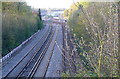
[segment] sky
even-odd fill
[[[68,8],[73,4],[73,0],[26,0],[26,1],[28,4],[29,5],[35,8]]]
[[[26,0],[26,1],[28,4],[29,5],[35,8],[69,8],[73,3],[74,2],[80,1],[83,2],[99,2],[110,1],[114,1],[112,0]]]

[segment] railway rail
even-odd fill
[[[54,51],[55,47],[53,46],[55,46],[55,42],[57,38],[58,32],[58,28],[56,25],[55,30],[56,28],[54,35],[50,44],[43,59],[42,59],[41,63],[38,68],[35,74],[33,74],[33,77],[46,77],[46,73],[48,72],[48,69],[50,65],[50,62],[54,62],[52,61],[51,61]]]
[[[75,72],[76,74],[76,65],[75,58],[74,54],[75,56],[75,51],[73,51],[74,49],[74,45],[72,41],[71,42],[72,38],[71,36],[73,36],[69,33],[71,32],[69,31],[67,26],[64,26],[63,29],[63,38],[64,36],[63,40],[64,40],[63,45],[64,51],[63,50],[64,55],[63,60],[64,67],[63,65],[64,72],[68,71],[72,77],[74,74]]]
[[[38,38],[41,39],[42,37],[46,33],[46,31],[48,31],[49,26],[46,26],[46,27],[40,30],[39,30],[35,33],[33,35],[24,41],[19,46],[14,49],[6,55],[0,59],[0,61],[2,63],[2,67],[4,67],[5,65],[7,65],[12,58],[14,57],[22,51],[22,49],[25,49],[27,45],[29,45],[29,44],[33,44],[34,47],[35,43],[39,41]],[[43,35],[37,36],[42,33]],[[30,42],[34,42],[34,44]],[[36,39],[37,39],[37,40]],[[35,41],[35,42],[34,41]]]
[[[63,40],[64,36],[65,36],[68,34],[64,35],[67,31],[66,29],[65,32],[63,32],[61,24],[57,23],[49,23],[49,29],[48,27],[45,33],[44,31],[44,34],[39,37],[39,36],[34,39],[38,38],[37,39],[37,41],[32,40],[25,48],[29,48],[29,49],[25,51],[25,49],[21,52],[17,54],[17,55],[13,57],[13,60],[11,57],[10,63],[8,60],[8,64],[7,64],[3,67],[2,74],[2,78],[6,79],[9,78],[13,78],[18,79],[22,77],[23,78],[27,78],[42,77],[48,77],[52,76],[53,77],[60,76],[62,71],[62,51],[66,56],[66,52],[63,52],[62,49],[64,45],[62,44],[64,43]],[[59,50],[59,46],[57,46],[57,44],[60,45],[60,49]],[[65,57],[63,61],[67,61],[65,59]],[[53,65],[56,64],[57,64],[57,66]],[[66,25],[64,24],[62,23],[62,25]],[[66,41],[65,39],[64,41]],[[17,62],[16,60],[17,58]],[[58,72],[59,70],[59,74]]]
[[[55,33],[51,31],[49,35],[44,43],[36,55],[34,55],[34,56],[27,64],[17,77],[17,78],[22,77],[31,77],[32,78],[36,71],[39,66],[39,65],[41,62],[49,46],[51,41],[54,34]],[[36,61],[36,62],[35,63],[35,61]]]
[[[3,74],[3,78],[12,77],[20,77],[26,75],[26,74],[29,75],[26,71],[25,73],[26,67],[28,72],[31,71],[31,68],[29,68],[34,66],[35,68],[34,63],[36,66],[36,62],[33,60],[37,60],[37,58],[42,58],[44,54],[42,51],[43,51],[43,47],[46,47],[44,50],[45,53],[45,50],[48,46],[45,45],[47,44],[48,45],[48,41],[52,35],[53,33],[52,27],[51,27],[48,33],[47,33],[40,39],[41,40],[39,41],[35,44],[36,45],[32,47],[30,51],[26,53],[16,65],[12,68],[11,69],[10,71],[5,74]],[[38,48],[37,49],[34,53],[33,50],[35,50],[35,47],[39,45],[42,45]],[[42,40],[42,43],[41,41]],[[30,58],[32,59],[29,59]],[[28,61],[25,61],[26,60]]]
[[[71,65],[72,68],[71,69],[71,72],[76,73],[76,66],[75,62],[75,58],[74,54],[75,56],[74,45],[72,41],[71,42],[72,39],[71,34],[69,30],[67,30],[67,37],[69,50],[67,51],[69,51],[69,55],[71,59],[70,58],[71,63],[70,61]]]

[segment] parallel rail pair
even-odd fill
[[[22,59],[21,59],[19,63],[18,62],[12,70],[11,68],[11,71],[6,74],[8,75],[3,76],[3,78],[12,77],[10,76],[14,74],[16,78],[23,77],[31,77],[32,78],[35,73],[35,72],[42,60],[44,56],[46,51],[47,51],[47,47],[48,48],[54,34],[54,32],[52,28],[53,27],[51,27],[48,33],[45,34],[40,40],[40,41],[39,41],[35,44],[36,45],[32,47],[30,51],[26,53]],[[30,58],[28,62],[27,61],[25,65],[24,65],[22,69],[20,69],[20,72],[18,69],[19,73],[18,74],[18,71],[16,75],[13,71],[18,68],[16,67],[21,64],[25,58],[29,57],[29,55],[34,48],[41,42],[41,40],[44,40],[44,42],[43,42],[41,47],[35,51],[33,55],[32,54],[32,58]]]

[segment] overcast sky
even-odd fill
[[[29,5],[33,6],[35,8],[69,8],[70,6],[73,2],[73,0],[30,0],[26,0],[28,4]],[[74,0],[75,1],[77,0]]]

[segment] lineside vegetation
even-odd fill
[[[42,21],[40,21],[40,20],[37,13],[33,12],[33,9],[29,6],[28,6],[26,2],[3,2],[2,5],[2,56],[6,55],[8,53],[24,41],[28,38],[34,33],[38,30],[42,28],[43,26]]]
[[[72,33],[74,36],[76,40],[75,42],[77,47],[77,51],[79,52],[80,59],[86,69],[82,68],[84,70],[78,70],[78,73],[75,75],[78,77],[119,77],[119,70],[118,57],[119,59],[118,52],[118,13],[118,8],[120,4],[119,4],[116,2],[78,2],[74,4],[68,9],[64,12],[64,17],[68,19],[68,24]]]

